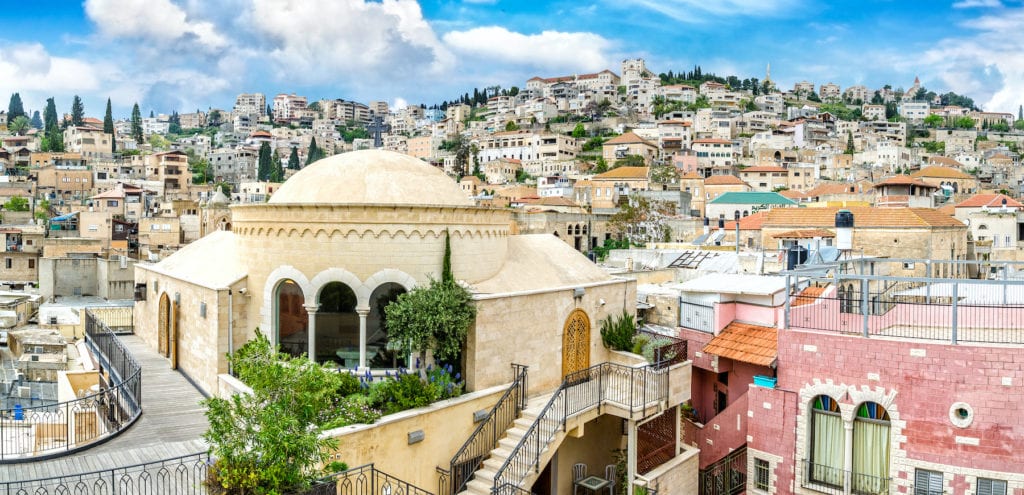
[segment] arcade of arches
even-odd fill
[[[370,295],[368,308],[357,308],[357,297],[352,287],[342,282],[330,282],[318,290],[316,307],[304,306],[305,296],[301,288],[294,280],[286,279],[278,284],[275,295],[277,340],[282,352],[295,356],[306,354],[313,356],[321,363],[333,362],[347,368],[365,367],[380,368],[395,368],[407,366],[407,357],[403,351],[389,345],[385,312],[385,307],[407,290],[401,284],[390,282],[381,283]]]

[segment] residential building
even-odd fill
[[[911,121],[921,121],[929,115],[930,106],[928,102],[910,101],[902,101],[898,107],[898,112],[901,117]]]
[[[257,118],[267,116],[267,103],[265,95],[261,93],[255,93],[247,94],[243,93],[238,95],[232,111],[233,115],[245,115],[256,116]]]
[[[659,149],[658,145],[640,137],[635,132],[627,132],[604,142],[602,146],[602,156],[607,163],[611,165],[618,161],[631,156],[637,156],[641,157],[645,165],[650,165],[653,159],[657,157]]]
[[[273,102],[273,117],[276,122],[288,123],[299,119],[307,108],[307,100],[305,96],[298,96],[294,94],[279,94],[274,97]]]
[[[841,96],[840,87],[834,83],[828,82],[830,83],[820,85],[819,97],[825,101],[832,100],[838,100]]]
[[[718,139],[695,139],[692,146],[698,162],[698,171],[702,176],[707,177],[714,175],[730,175],[735,168],[736,153],[732,142],[728,140]]]
[[[706,211],[706,216],[711,219],[722,218],[729,220],[734,219],[737,215],[742,218],[755,213],[779,208],[796,207],[797,203],[775,192],[764,192],[753,191],[749,192],[724,192],[714,199],[707,202]]]

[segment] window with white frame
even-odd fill
[[[914,484],[914,495],[943,495],[943,472],[920,469],[915,469]]]
[[[978,478],[976,486],[976,495],[1007,495],[1007,481],[1003,480],[990,479],[986,478]]]
[[[889,476],[890,450],[890,418],[884,407],[874,402],[863,402],[857,408],[852,423],[852,444],[847,445],[845,432],[848,426],[841,416],[839,405],[834,399],[826,395],[819,395],[811,403],[810,454],[806,474],[810,483],[848,489],[855,493],[882,493],[888,491],[891,480]],[[852,464],[852,471],[848,477],[844,468]]]

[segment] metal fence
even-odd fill
[[[685,361],[688,359],[687,351],[688,353],[687,341],[676,337],[648,331],[637,332],[651,339],[657,339],[670,342],[654,349],[652,365],[657,369],[666,368]]]
[[[0,483],[0,495],[120,495],[137,494],[160,495],[206,495],[207,490],[203,483],[206,479],[209,465],[209,456],[205,453],[199,453],[159,461],[79,474],[40,479]]]
[[[495,475],[492,493],[512,493],[531,473],[540,471],[540,459],[551,441],[559,430],[565,431],[568,420],[586,411],[604,404],[611,404],[629,410],[631,416],[668,398],[668,368],[656,369],[650,366],[635,368],[612,363],[603,363],[565,376],[562,384],[553,395]]]
[[[81,449],[106,438],[117,434],[135,421],[141,413],[141,368],[125,347],[109,328],[87,311],[86,316],[86,328],[87,344],[99,362],[99,391],[73,400],[50,405],[0,410],[0,463],[32,460],[42,456],[61,455]]]
[[[0,495],[207,495],[211,493],[206,485],[211,459],[207,453],[197,453],[158,461],[92,472],[41,479],[7,482],[0,482]],[[431,493],[376,469],[372,463],[326,477],[297,495],[432,495]]]
[[[507,430],[520,415],[527,402],[528,381],[527,366],[512,364],[514,375],[513,382],[490,411],[486,418],[482,420],[468,439],[452,458],[447,469],[437,468],[440,475],[438,495],[453,495],[462,491],[485,459],[496,446]]]
[[[732,452],[699,472],[699,495],[735,495],[746,490],[746,446]]]
[[[881,336],[952,342],[1024,344],[1024,285],[989,281],[950,280],[932,284],[920,279],[898,280],[863,278],[859,280],[840,280],[834,287],[829,287],[827,296],[802,296],[799,285],[791,284],[786,313],[787,327],[860,335],[866,337]],[[867,287],[883,284],[876,290],[863,290]]]
[[[879,477],[813,463],[805,459],[801,461],[803,466],[801,485],[804,488],[831,495],[842,495],[846,493],[852,493],[858,495],[887,495],[890,491],[892,479]],[[849,485],[849,492],[845,490],[844,485]]]

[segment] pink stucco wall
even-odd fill
[[[925,341],[894,340],[879,338],[868,339],[831,333],[788,330],[780,333],[778,391],[752,387],[747,397],[753,415],[748,429],[753,438],[750,447],[783,456],[788,464],[794,458],[796,418],[802,413],[796,392],[816,382],[839,384],[859,390],[877,390],[894,395],[892,417],[906,424],[902,432],[906,442],[894,442],[895,447],[903,451],[909,464],[919,461],[997,471],[1024,472],[1019,453],[1024,451],[1024,417],[1019,412],[1024,396],[1024,352],[1018,347],[955,345]],[[950,406],[955,402],[965,402],[974,409],[973,423],[965,428],[954,427],[949,418]],[[777,471],[780,476],[779,486],[788,486],[793,474],[791,467]],[[912,477],[914,473],[892,468],[891,475],[895,478]],[[854,405],[849,394],[844,394],[838,402]]]

